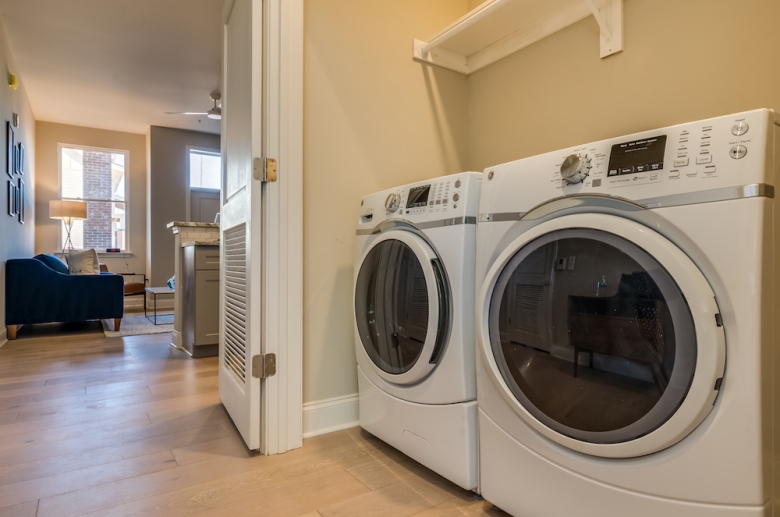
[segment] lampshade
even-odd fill
[[[49,203],[49,217],[53,219],[87,219],[87,203],[82,201],[56,200],[51,200]]]

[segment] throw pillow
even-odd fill
[[[82,250],[84,251],[71,250],[69,251],[67,260],[68,264],[68,268],[71,275],[100,275],[98,255],[94,249]]]
[[[53,255],[49,254],[40,254],[33,258],[38,260],[47,266],[51,269],[59,273],[65,274],[69,274],[68,268],[64,262],[59,258]]]

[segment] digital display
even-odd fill
[[[417,187],[410,189],[407,203],[407,208],[412,208],[426,206],[428,205],[428,200],[430,189],[430,184],[425,186]]]
[[[658,171],[663,169],[667,136],[663,135],[651,138],[613,145],[611,152],[608,169],[608,177],[612,177],[630,174]]]

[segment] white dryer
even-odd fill
[[[589,144],[486,169],[477,232],[477,357],[481,490],[485,498],[517,517],[766,517],[777,514],[780,395],[777,300],[779,273],[774,231],[780,227],[774,196],[780,153],[780,120],[772,110],[758,110]]]
[[[363,198],[359,212],[354,283],[355,342],[358,367],[360,426],[424,465],[466,489],[477,489],[477,420],[474,340],[475,256],[476,221],[481,173],[462,173],[380,192]]]

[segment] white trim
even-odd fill
[[[303,438],[308,438],[345,429],[359,425],[359,395],[354,394],[317,401],[303,403]]]
[[[2,348],[8,342],[7,335],[7,328],[2,328],[0,331],[0,348]]]
[[[276,454],[302,447],[303,428],[302,365],[303,212],[303,0],[266,0],[264,4],[264,24],[263,125],[262,130],[263,154],[278,161],[278,182],[263,185],[263,273],[262,277],[263,309],[263,353],[275,353],[277,357],[277,375],[264,380],[261,395],[262,453]]]

